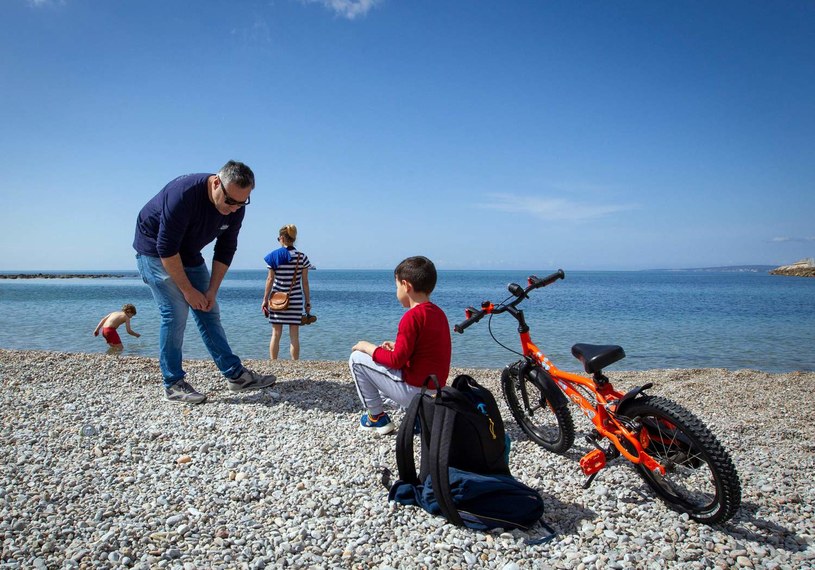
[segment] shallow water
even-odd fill
[[[815,279],[781,277],[758,273],[712,272],[567,272],[566,279],[532,293],[522,305],[535,342],[562,368],[578,371],[579,365],[570,354],[570,346],[577,342],[621,344],[628,356],[608,370],[718,367],[732,369],[751,368],[769,371],[815,370]],[[107,348],[101,337],[93,338],[92,332],[101,317],[128,301],[139,308],[132,325],[142,338],[129,337],[120,326],[126,354],[156,356],[159,317],[149,290],[136,273],[129,270],[124,278],[0,280],[0,347],[78,352],[104,352]],[[361,338],[375,342],[393,338],[403,311],[395,299],[392,271],[319,270],[310,272],[313,308],[319,322],[301,329],[301,358],[313,360],[346,360],[352,345]],[[243,358],[267,358],[270,327],[259,311],[266,271],[230,271],[219,295],[224,325],[234,351]],[[451,325],[464,319],[464,308],[487,299],[497,302],[507,298],[506,286],[511,280],[524,284],[527,274],[547,275],[551,270],[530,271],[441,271],[433,300],[446,312]],[[461,335],[453,333],[453,365],[465,367],[500,367],[518,358],[491,340],[489,330],[511,350],[518,350],[516,323],[508,314],[493,318],[490,328],[486,318]],[[191,318],[185,340],[185,358],[209,358]],[[286,355],[287,332],[280,353]]]

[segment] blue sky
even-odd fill
[[[233,268],[261,268],[281,225],[294,222],[300,230],[299,245],[319,268],[390,268],[410,254],[431,256],[440,268],[623,269],[789,263],[815,253],[815,2],[659,2],[323,0],[217,1],[2,0],[0,10],[4,31],[0,36],[0,162],[2,166],[0,270],[133,269],[133,224],[139,208],[173,177],[189,172],[214,172],[229,158],[251,165],[257,178]]]

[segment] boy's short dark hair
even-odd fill
[[[434,290],[437,279],[437,271],[432,261],[423,256],[414,256],[405,259],[396,266],[394,274],[396,279],[400,281],[403,280],[410,282],[416,292],[429,294]]]

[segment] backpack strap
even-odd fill
[[[434,412],[433,428],[430,440],[429,458],[432,471],[433,491],[442,513],[447,520],[457,526],[463,526],[463,521],[453,501],[449,479],[449,466],[450,446],[455,422],[456,412],[443,405],[437,400]]]
[[[398,471],[400,480],[419,486],[429,472],[429,454],[425,451],[429,445],[431,428],[425,412],[425,407],[431,405],[430,399],[425,396],[431,383],[435,386],[437,399],[442,394],[435,375],[430,375],[426,378],[420,393],[414,397],[407,409],[404,418],[397,434],[396,449]],[[420,439],[422,452],[420,456],[421,462],[420,470],[417,477],[414,455],[414,427],[418,421],[421,433]]]
[[[406,482],[417,486],[420,482],[417,476],[414,455],[414,447],[413,443],[414,435],[413,430],[422,402],[424,391],[415,396],[408,407],[404,418],[397,434],[396,447],[396,456],[399,475],[399,479]]]
[[[418,411],[418,419],[420,431],[421,452],[420,453],[420,467],[418,477],[421,482],[424,482],[431,473],[431,465],[430,444],[435,422],[435,411],[437,408],[436,403],[442,400],[442,390],[435,374],[431,374],[424,380],[422,391],[423,395],[430,390],[435,390],[435,394],[430,395],[426,395],[423,399]]]

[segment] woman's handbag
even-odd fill
[[[295,269],[288,292],[281,291],[273,292],[269,298],[267,304],[269,310],[276,312],[284,311],[289,308],[290,294],[296,283],[298,270],[299,270],[300,256],[298,252]]]
[[[270,310],[275,312],[284,311],[288,308],[289,304],[289,292],[274,292],[269,299],[268,304]]]

